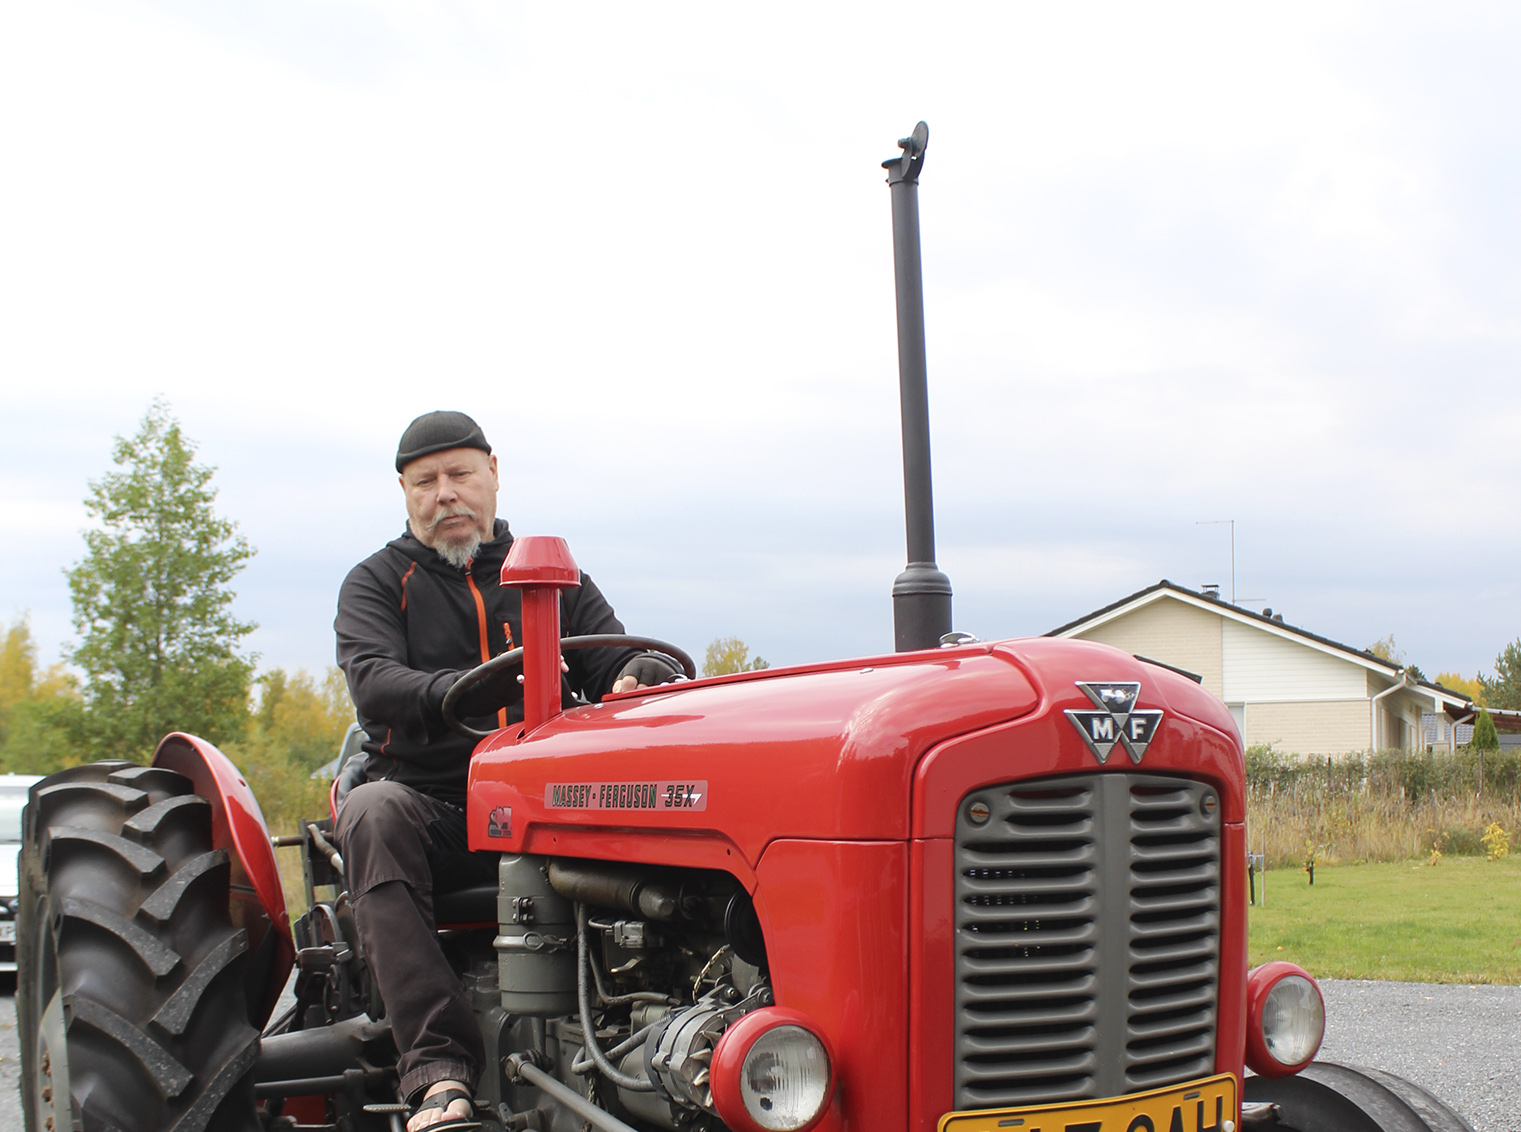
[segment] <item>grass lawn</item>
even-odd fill
[[[1267,875],[1267,907],[1249,908],[1249,949],[1251,965],[1282,958],[1299,964],[1316,977],[1457,983],[1521,983],[1521,856],[1495,860],[1448,856],[1435,867],[1418,861],[1317,867],[1313,888],[1302,871],[1272,870]]]

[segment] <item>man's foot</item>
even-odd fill
[[[471,1094],[462,1082],[443,1080],[429,1087],[418,1110],[407,1123],[407,1132],[417,1132],[447,1123],[448,1127],[458,1127],[461,1121],[473,1121],[474,1111],[469,1098]],[[451,1090],[459,1094],[449,1099],[446,1105],[435,1102],[431,1107],[428,1102],[433,1098]]]

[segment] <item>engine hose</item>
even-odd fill
[[[660,1023],[661,1019],[646,1026],[610,1050],[605,1051],[605,1055],[609,1061],[616,1061],[636,1049]],[[572,1065],[572,1072],[583,1075],[591,1071],[593,1064],[589,1059],[577,1058]]]
[[[604,985],[601,970],[593,963],[592,970],[596,992],[603,1005],[609,1006],[636,1003],[658,1003],[666,1005],[675,1005],[679,1003],[678,999],[660,992],[638,991],[622,995],[612,995]]]
[[[585,904],[576,904],[578,957],[577,987],[580,1023],[585,1054],[589,1054],[597,1070],[613,1085],[634,1092],[655,1092],[655,1086],[646,1079],[633,1077],[624,1074],[614,1067],[598,1045],[592,1018],[590,981],[587,976],[591,961]]]

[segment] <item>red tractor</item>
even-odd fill
[[[499,883],[437,897],[438,932],[471,996],[489,1057],[476,1100],[485,1127],[501,1132],[1048,1132],[1457,1131],[1469,1125],[1418,1087],[1385,1074],[1314,1062],[1325,1015],[1314,979],[1287,962],[1247,971],[1245,794],[1241,740],[1226,708],[1186,674],[1097,644],[1041,638],[987,643],[948,633],[949,591],[910,515],[910,567],[898,584],[900,651],[888,655],[678,682],[560,711],[560,649],[613,643],[607,638],[560,639],[558,591],[579,576],[560,539],[519,538],[501,580],[524,589],[523,645],[476,671],[523,665],[525,722],[481,736],[470,770],[467,813],[471,849],[500,853]],[[27,1130],[396,1132],[403,1122],[390,1029],[354,929],[329,815],[300,834],[310,910],[291,926],[261,809],[236,768],[208,742],[173,733],[146,767],[117,762],[71,768],[33,786],[25,819],[18,994]],[[895,220],[924,156],[918,130],[895,173]],[[276,1011],[294,967],[294,1002]]]

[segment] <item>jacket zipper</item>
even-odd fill
[[[466,566],[466,579],[475,604],[478,618],[479,646],[482,664],[492,659],[489,646],[487,621],[483,597],[475,583],[472,572],[473,562]],[[500,729],[505,729],[508,725],[506,709],[502,706],[497,712]]]

